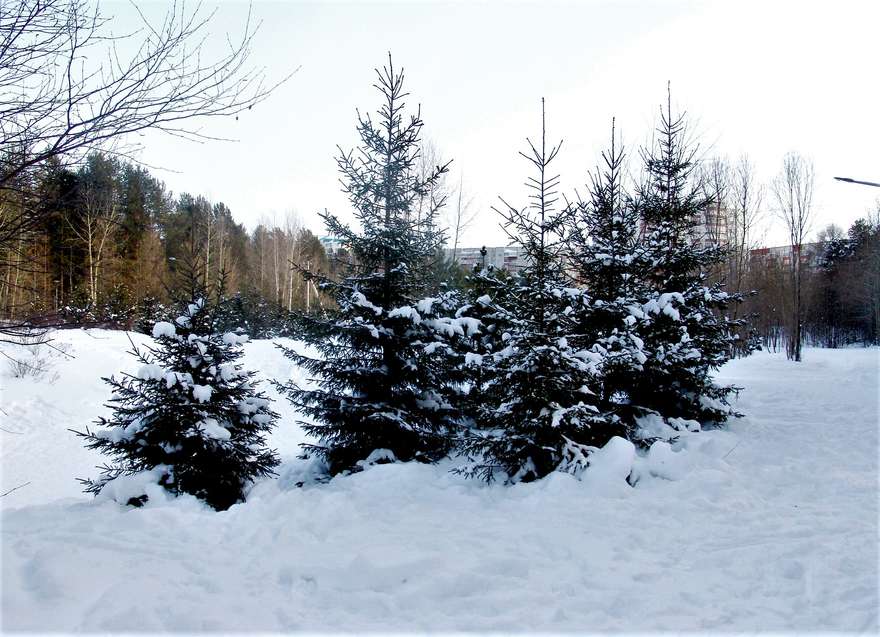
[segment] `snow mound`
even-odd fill
[[[168,337],[172,337],[176,335],[176,328],[171,322],[161,321],[154,324],[152,331],[153,338]]]
[[[656,441],[651,445],[646,458],[646,468],[650,475],[671,480],[679,480],[687,473],[689,466],[686,453],[674,450],[672,446],[666,442],[662,441]]]
[[[160,465],[151,470],[128,475],[122,475],[115,478],[106,483],[97,496],[97,500],[106,499],[112,500],[120,504],[127,504],[131,500],[146,496],[148,500],[153,502],[166,500],[168,493],[159,483],[162,478],[167,475],[168,467],[164,465]]]
[[[245,334],[238,334],[230,332],[224,334],[222,338],[223,342],[228,345],[242,345],[249,341],[249,336]]]
[[[581,478],[590,490],[599,493],[611,495],[626,494],[629,487],[627,480],[632,470],[636,455],[636,449],[632,442],[620,437],[615,436],[609,440],[604,447],[593,452],[589,457],[589,466],[583,473]]]

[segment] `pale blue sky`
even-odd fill
[[[204,194],[228,204],[236,218],[252,228],[260,217],[295,210],[306,226],[321,234],[316,212],[326,207],[346,216],[349,206],[338,185],[334,159],[337,143],[347,148],[356,144],[355,109],[375,109],[378,95],[371,87],[374,67],[384,64],[388,50],[406,71],[412,104],[421,103],[426,134],[453,163],[453,180],[461,174],[480,214],[463,245],[502,244],[503,235],[489,207],[500,193],[513,202],[522,201],[526,164],[516,156],[526,137],[539,133],[540,97],[546,97],[550,138],[566,138],[558,163],[566,193],[581,186],[608,137],[611,117],[615,115],[632,154],[650,133],[668,79],[672,82],[674,102],[687,109],[707,155],[749,153],[766,182],[775,174],[786,151],[795,150],[814,158],[817,175],[817,229],[832,220],[845,228],[880,196],[880,190],[835,182],[834,175],[880,181],[880,151],[878,2],[790,3],[695,2],[441,3],[316,3],[256,1],[252,11],[263,23],[254,48],[254,62],[265,67],[270,80],[301,66],[300,71],[263,104],[238,120],[211,123],[204,132],[238,139],[235,143],[194,144],[157,134],[146,135],[143,161],[177,171],[156,171],[172,190]],[[248,9],[246,3],[220,2],[209,47],[219,44],[225,31],[238,32]],[[131,19],[129,4],[110,3],[104,12]],[[779,228],[770,230],[769,243],[781,240]],[[164,4],[155,2],[148,11],[159,11]]]

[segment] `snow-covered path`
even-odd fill
[[[779,355],[759,354],[723,368],[722,379],[745,386],[739,408],[748,415],[726,431],[697,433],[666,469],[678,481],[647,477],[632,489],[624,483],[582,482],[561,474],[532,485],[486,487],[447,473],[448,466],[384,465],[318,487],[291,488],[289,475],[257,485],[248,502],[218,515],[186,499],[132,511],[77,495],[75,476],[90,474],[95,461],[66,430],[92,420],[107,392],[93,379],[124,365],[125,339],[103,333],[111,342],[100,352],[91,347],[78,366],[59,365],[60,380],[45,387],[2,377],[4,409],[17,415],[2,426],[28,432],[9,446],[4,432],[2,491],[31,475],[41,479],[2,500],[2,629],[40,631],[409,632],[438,631],[518,632],[691,631],[878,631],[878,350],[807,350],[805,363],[793,365]],[[249,344],[244,364],[274,376],[296,374],[268,343]],[[302,434],[289,422],[274,435],[291,472],[296,471],[295,447]],[[75,348],[87,348],[89,341],[70,333]],[[288,421],[293,416],[285,405],[278,405]]]

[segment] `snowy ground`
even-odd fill
[[[0,371],[2,492],[30,483],[0,499],[2,530],[2,626],[3,631],[74,632],[333,632],[441,632],[768,631],[878,631],[878,350],[807,350],[804,364],[788,364],[781,355],[760,354],[725,366],[720,377],[745,387],[738,407],[749,415],[724,431],[695,434],[663,464],[653,463],[637,486],[559,475],[531,485],[485,487],[447,473],[448,466],[384,465],[320,486],[293,488],[298,463],[294,457],[303,438],[286,403],[275,405],[285,420],[271,439],[285,460],[281,479],[257,484],[248,502],[216,514],[187,499],[134,510],[83,496],[74,478],[94,475],[101,458],[86,450],[66,428],[82,428],[102,412],[108,389],[96,378],[133,367],[124,333],[68,331],[57,336],[77,358],[55,363],[56,381],[11,378],[7,369]],[[267,341],[248,344],[244,363],[264,375],[285,378],[299,374]]]

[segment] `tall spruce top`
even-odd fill
[[[502,207],[492,207],[506,222],[501,226],[513,243],[521,245],[528,258],[528,264],[520,273],[529,286],[542,291],[549,285],[558,283],[564,278],[562,266],[562,253],[565,247],[565,230],[572,211],[570,206],[558,207],[559,201],[558,188],[560,176],[550,172],[550,165],[560,151],[562,141],[547,149],[545,103],[542,97],[542,125],[540,145],[536,146],[530,139],[525,139],[530,149],[519,154],[531,164],[537,174],[526,179],[525,186],[529,189],[528,204],[520,210],[499,196]],[[545,309],[543,301],[538,300],[535,306],[535,313],[541,332],[544,328]]]
[[[639,200],[640,213],[649,230],[657,232],[667,244],[674,246],[687,241],[687,234],[699,220],[700,216],[712,203],[712,197],[707,195],[697,172],[699,147],[688,140],[687,116],[684,112],[674,115],[671,105],[671,89],[668,84],[666,108],[660,110],[660,120],[656,132],[657,136],[653,145],[641,151],[645,169],[645,179],[640,189]]]
[[[418,175],[417,165],[420,155],[419,143],[422,124],[419,107],[414,114],[406,114],[404,72],[395,70],[389,53],[388,64],[376,72],[377,79],[374,85],[381,95],[382,102],[374,117],[358,112],[357,130],[361,141],[356,150],[345,151],[340,147],[337,162],[341,175],[340,182],[354,209],[354,215],[361,227],[360,233],[328,212],[322,215],[329,233],[341,238],[353,257],[350,266],[354,279],[369,301],[381,307],[396,307],[410,295],[418,293],[426,284],[427,272],[443,239],[443,233],[437,226],[437,212],[446,199],[432,200],[427,210],[417,211],[417,203],[429,193],[450,165],[437,166],[426,178]]]
[[[618,141],[616,130],[616,120],[612,119],[610,146],[601,152],[602,163],[589,173],[588,196],[587,200],[579,200],[570,235],[571,259],[580,283],[586,287],[593,298],[609,301],[625,296],[631,291],[633,266],[641,255],[637,244],[638,212],[623,182],[626,153],[622,142]]]

